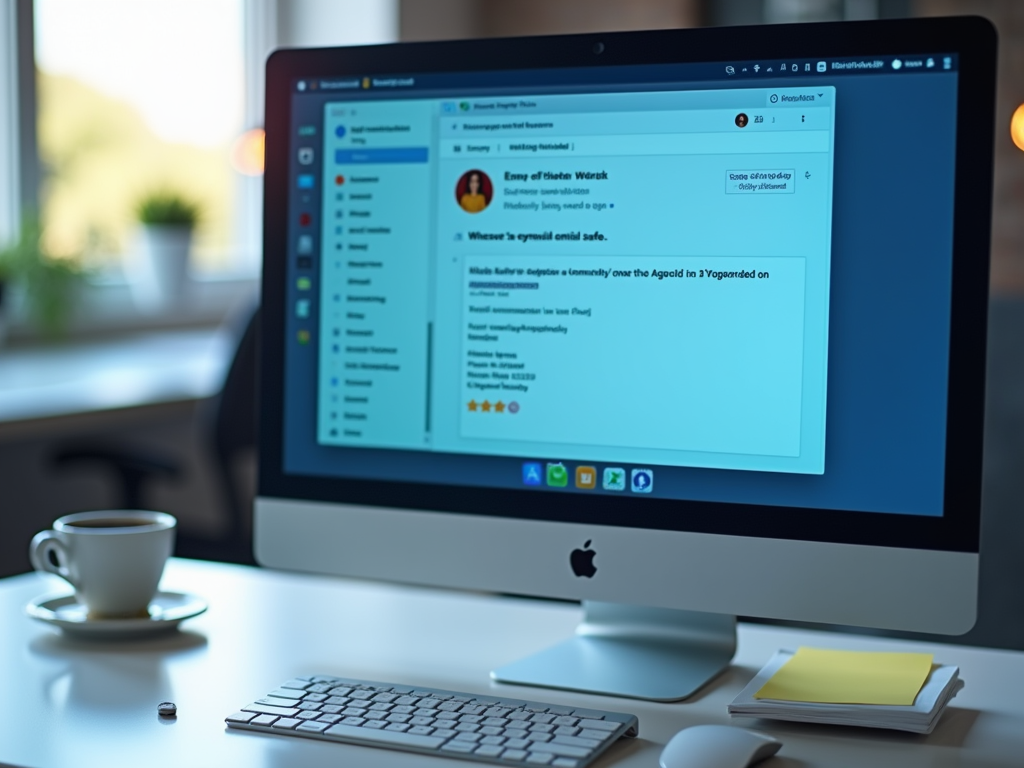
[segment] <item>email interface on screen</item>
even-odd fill
[[[290,192],[285,447],[285,471],[314,475],[653,497],[746,502],[941,515],[951,232],[942,230],[952,206],[952,127],[924,139],[917,106],[928,103],[929,124],[955,122],[955,69],[922,60],[919,72],[900,71],[888,60],[867,71],[800,61],[763,78],[741,63],[725,78],[688,79],[666,67],[635,72],[644,85],[579,81],[579,72],[524,73],[520,85],[506,80],[487,91],[486,76],[318,79],[295,82]]]

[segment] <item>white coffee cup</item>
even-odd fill
[[[29,552],[31,563],[36,570],[60,575],[75,588],[77,599],[88,607],[90,618],[120,618],[146,615],[148,606],[156,592],[167,560],[174,547],[176,519],[166,513],[138,510],[109,510],[71,514],[54,521],[53,529],[40,532],[33,538]]]

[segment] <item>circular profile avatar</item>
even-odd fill
[[[489,204],[493,197],[493,186],[491,180],[482,170],[469,170],[461,176],[456,187],[456,199],[463,210],[473,214],[483,211]]]
[[[735,124],[740,128],[744,128],[748,123],[748,116],[744,113],[739,113],[735,119]]]

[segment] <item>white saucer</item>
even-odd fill
[[[74,595],[45,595],[32,600],[26,607],[27,614],[32,618],[60,628],[69,636],[112,639],[119,638],[135,638],[167,633],[176,630],[182,621],[202,614],[208,607],[206,601],[192,594],[160,591],[156,594],[149,606],[150,617],[115,619],[88,619],[86,607],[77,601]]]

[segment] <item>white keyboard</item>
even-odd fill
[[[547,765],[562,768],[583,768],[621,737],[635,737],[639,729],[636,715],[555,705],[531,701],[328,676],[308,676],[287,681],[267,695],[226,718],[227,727],[292,736],[327,740],[509,765],[526,766]]]

